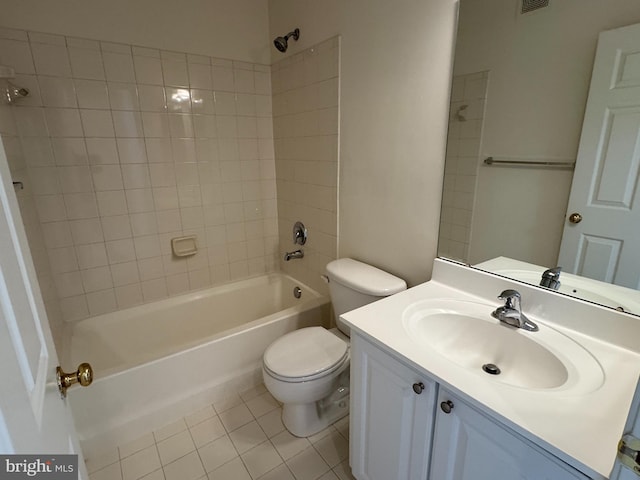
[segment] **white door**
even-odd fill
[[[87,478],[68,403],[60,397],[56,380],[56,367],[58,362],[26,238],[3,146],[0,140],[0,454],[53,454],[78,453],[81,478]]]
[[[624,446],[621,442],[618,446],[619,451],[622,450],[626,455],[619,453],[610,476],[610,480],[638,480],[640,474],[633,471],[634,466],[638,468],[637,472],[640,472],[640,466],[637,460],[632,460],[629,456],[638,459],[638,453],[640,449],[640,419],[640,381],[639,381],[634,395],[624,430],[623,438]]]
[[[637,186],[640,163],[640,24],[600,33],[582,132],[558,262],[566,271],[587,277],[636,289],[640,288],[640,193]],[[574,213],[581,214],[582,220],[578,223],[571,223],[570,215]]]

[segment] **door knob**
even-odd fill
[[[58,387],[63,398],[66,397],[66,389],[78,382],[82,386],[88,386],[92,383],[93,377],[93,371],[91,365],[88,363],[81,363],[78,367],[77,371],[69,373],[64,373],[59,365],[56,369]]]
[[[575,224],[577,224],[581,222],[582,220],[582,216],[580,213],[574,212],[569,217],[569,222]]]

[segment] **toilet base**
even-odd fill
[[[284,425],[290,433],[298,437],[308,437],[321,431],[333,423],[347,415],[349,411],[349,377],[347,371],[342,374],[335,390],[328,396],[317,402],[302,404],[283,404],[282,419]]]

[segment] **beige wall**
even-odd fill
[[[75,0],[66,0],[62,2],[41,0],[0,0],[1,22],[3,26],[8,27],[103,40],[199,54],[216,57],[268,64],[271,46],[268,39],[267,0],[182,0],[178,1],[160,0],[112,0],[103,2]]]
[[[487,156],[529,159],[574,161],[576,156],[597,40],[600,31],[640,22],[640,11],[636,0],[566,0],[551,2],[551,6],[523,16],[517,14],[514,0],[462,0],[456,50],[455,74],[468,74],[488,70],[490,78],[483,133],[469,262],[476,263],[502,254],[541,265],[553,266],[557,260],[572,172],[565,170],[525,169],[481,166],[482,159]]]
[[[348,1],[270,0],[269,7],[271,37],[284,34],[298,26],[302,32],[298,43],[291,42],[288,54],[294,54],[334,35],[341,35],[339,178],[338,236],[340,257],[350,256],[383,268],[415,284],[429,279],[436,251],[450,82],[451,57],[456,2],[452,0],[413,1],[359,0]],[[277,61],[284,55],[272,49],[272,60]]]

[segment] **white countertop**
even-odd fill
[[[433,280],[341,316],[354,331],[413,366],[421,370],[452,391],[472,398],[479,408],[489,413],[517,432],[594,479],[607,479],[615,458],[617,444],[622,432],[640,371],[640,318],[635,317],[497,277],[436,259]],[[533,321],[551,327],[576,341],[596,358],[605,374],[602,386],[594,391],[576,394],[564,388],[537,390],[514,387],[500,382],[493,377],[458,366],[428,346],[420,345],[405,332],[402,323],[402,312],[412,303],[429,299],[460,299],[501,306],[497,296],[505,288],[517,288],[523,299],[523,311]]]

